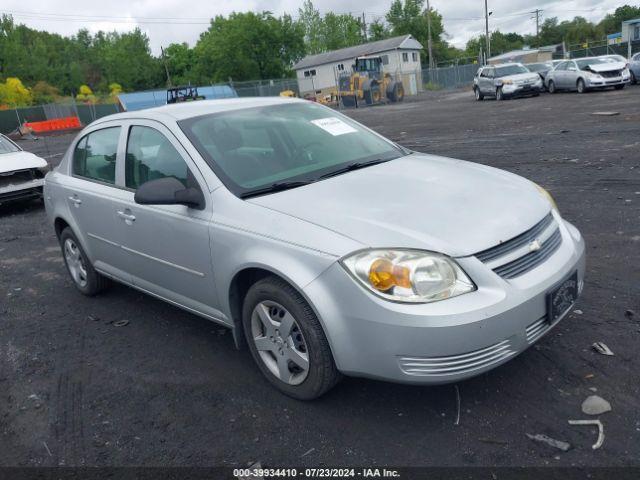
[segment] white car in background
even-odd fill
[[[45,175],[49,170],[49,165],[45,160],[31,153],[23,151],[20,147],[4,135],[0,134],[0,205],[13,201],[37,198],[41,198]]]

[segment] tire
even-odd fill
[[[474,92],[476,101],[481,101],[484,99],[484,95],[483,94],[478,87],[474,87]]]
[[[75,286],[83,295],[92,296],[102,291],[109,286],[110,280],[98,273],[93,267],[82,247],[70,227],[66,227],[60,234],[60,244],[65,265]]]
[[[551,94],[553,94],[557,92],[556,85],[555,87],[555,83],[553,80],[549,80],[547,87],[548,92]]]
[[[402,82],[392,82],[387,88],[387,98],[392,102],[399,102],[403,101],[404,97],[404,88]]]
[[[577,82],[577,91],[580,95],[581,94],[585,93],[587,89],[586,88],[584,81],[582,78],[579,78]]]
[[[504,96],[503,92],[502,87],[498,87],[496,90],[496,94],[495,96],[497,101],[502,101],[505,99]]]
[[[354,107],[356,104],[355,95],[344,95],[341,97],[343,106],[348,108],[350,107]]]
[[[637,84],[637,79],[633,71],[631,71],[630,74],[630,83],[635,84]]]
[[[286,395],[299,400],[311,400],[319,397],[332,388],[340,380],[341,375],[337,369],[327,340],[319,320],[305,299],[290,285],[277,277],[269,276],[255,283],[249,290],[244,300],[242,317],[245,336],[254,360],[263,374],[271,384]],[[288,330],[281,333],[282,327]]]
[[[622,85],[617,85],[614,87],[616,90],[620,90],[624,89],[625,85],[626,84],[620,84]]]

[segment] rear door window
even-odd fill
[[[74,175],[109,184],[115,184],[116,159],[118,144],[120,133],[120,127],[111,127],[92,132],[85,136],[76,146],[73,157],[73,171]]]

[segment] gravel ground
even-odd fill
[[[587,240],[588,268],[584,294],[575,311],[538,344],[509,363],[489,373],[457,385],[461,402],[459,426],[454,424],[457,415],[455,386],[414,387],[348,378],[318,402],[301,403],[280,395],[263,379],[246,351],[237,351],[227,330],[121,285],[93,299],[77,294],[66,274],[53,231],[39,202],[0,207],[0,465],[77,466],[169,465],[174,466],[243,466],[258,460],[264,465],[444,465],[455,466],[500,465],[614,466],[640,464],[640,356],[640,271],[640,86],[623,90],[588,94],[562,94],[502,102],[475,102],[470,91],[428,94],[408,103],[350,111],[349,115],[412,149],[479,162],[521,174],[547,187],[555,197],[564,216],[579,227]],[[596,429],[569,426],[566,420],[585,418],[580,409],[581,402],[595,391],[612,403],[613,411],[602,415],[606,437],[603,448],[593,451]],[[46,156],[55,165],[73,136],[65,135],[21,142],[24,148]],[[526,434],[543,434],[573,444],[567,453],[527,439]],[[604,341],[616,354],[612,357],[601,356],[589,347],[594,341]],[[618,112],[615,116],[593,115],[601,111]],[[114,326],[119,320],[129,320],[128,326]]]

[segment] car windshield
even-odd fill
[[[235,194],[242,197],[273,187],[286,184],[295,186],[360,167],[365,163],[391,160],[407,154],[402,148],[364,128],[344,115],[316,103],[293,103],[241,109],[190,118],[178,122],[180,127],[225,185]]]
[[[0,154],[3,154],[17,152],[21,150],[14,144],[14,143],[4,136],[0,134]]]
[[[589,65],[593,65],[602,64],[612,63],[611,60],[608,60],[604,58],[591,58],[593,59],[577,60],[576,62],[580,70],[585,70]]]
[[[523,73],[527,73],[528,71],[524,66],[520,65],[507,65],[509,66],[496,67],[495,72],[496,72],[495,77],[501,77]]]

